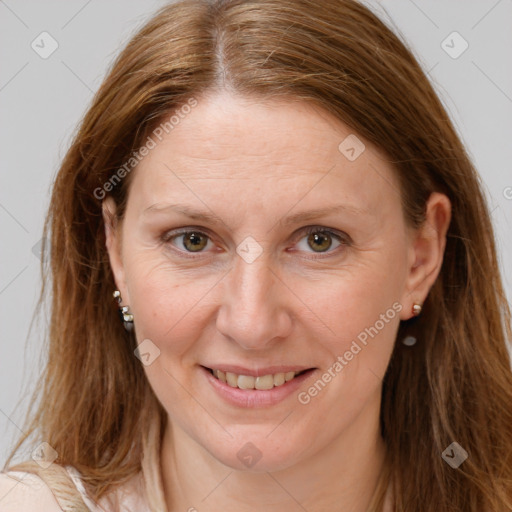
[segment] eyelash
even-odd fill
[[[334,249],[325,252],[311,253],[317,255],[312,257],[306,257],[306,259],[322,259],[334,255],[342,247],[351,245],[351,239],[347,234],[321,226],[309,226],[301,229],[295,239],[295,244],[304,238],[314,233],[319,233],[328,235],[339,242],[340,245]],[[166,244],[170,244],[175,252],[179,253],[180,256],[192,259],[195,259],[204,255],[204,251],[199,251],[196,253],[178,249],[171,244],[172,240],[185,234],[194,233],[207,237],[210,242],[213,239],[201,228],[195,228],[192,226],[186,228],[164,233],[161,237],[161,241]]]

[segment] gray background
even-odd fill
[[[1,247],[0,282],[0,467],[21,427],[34,379],[44,361],[42,338],[44,319],[28,334],[40,285],[38,247],[52,181],[78,122],[99,85],[110,62],[130,36],[164,2],[155,0],[134,1],[64,0],[58,1],[0,0],[0,138],[1,150],[0,225]],[[385,0],[365,2],[374,9],[406,39],[433,81],[480,173],[488,196],[496,231],[501,265],[508,297],[512,299],[512,141],[512,30],[512,0],[442,0]],[[45,60],[30,47],[33,41],[42,46],[40,34],[46,30],[58,44],[57,50]],[[448,55],[443,46],[453,54],[462,50],[463,40],[450,36],[456,30],[469,45],[468,49],[455,59]],[[44,48],[48,51],[51,42],[47,39]]]

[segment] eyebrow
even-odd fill
[[[314,209],[296,213],[282,218],[278,222],[283,225],[287,226],[334,214],[344,213],[348,213],[352,215],[366,215],[370,213],[368,209],[358,207],[348,204],[338,204],[329,207]],[[175,203],[171,204],[167,203],[156,203],[143,210],[143,216],[152,212],[160,212],[164,213],[170,211],[179,213],[192,219],[205,222],[214,225],[225,224],[221,218],[211,211],[202,211],[194,209],[185,204]]]
[[[221,218],[210,211],[202,211],[196,210],[185,204],[155,203],[144,210],[141,214],[145,215],[154,212],[160,212],[165,213],[169,211],[179,213],[192,219],[207,222],[213,225],[224,224]]]
[[[347,213],[354,215],[366,215],[370,212],[367,208],[362,208],[347,204],[337,204],[329,207],[314,209],[293,214],[281,219],[281,223],[286,226],[323,217],[334,214]]]

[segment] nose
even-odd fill
[[[247,350],[258,350],[263,349],[280,339],[286,338],[290,334],[292,327],[292,320],[290,312],[292,297],[290,292],[269,265],[267,258],[262,255],[250,264],[240,257],[236,257],[232,268],[224,281],[221,302],[216,321],[217,329],[225,336]]]

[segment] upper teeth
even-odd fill
[[[292,379],[298,372],[293,371],[284,373],[272,374],[257,377],[244,375],[240,375],[215,369],[213,371],[213,375],[222,381],[233,387],[237,387],[241,389],[250,389],[267,390],[271,389],[275,386],[280,386]]]

